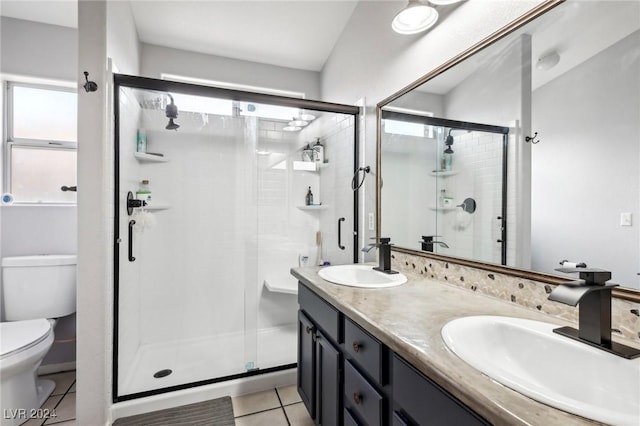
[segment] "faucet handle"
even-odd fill
[[[579,278],[584,281],[586,285],[604,285],[606,281],[610,280],[612,276],[611,272],[602,269],[594,268],[589,268],[578,267],[574,268],[558,268],[554,270],[565,273],[579,273]]]

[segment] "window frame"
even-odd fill
[[[77,136],[75,141],[63,141],[52,139],[15,138],[14,133],[13,125],[14,103],[14,87],[21,87],[62,92],[78,93],[75,85],[67,84],[64,82],[57,83],[23,81],[19,78],[8,79],[2,80],[4,99],[3,105],[4,109],[3,144],[3,157],[2,161],[3,169],[3,182],[2,189],[3,193],[11,192],[12,186],[12,155],[13,147],[32,148],[46,150],[65,150],[77,152]],[[45,202],[15,200],[12,204],[21,205],[77,205],[77,201],[43,201]]]

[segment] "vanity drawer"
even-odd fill
[[[344,344],[345,350],[351,359],[376,381],[381,385],[385,385],[386,380],[383,369],[383,355],[384,351],[383,346],[379,341],[348,318],[345,317]]]
[[[301,310],[305,311],[310,318],[312,318],[313,322],[323,330],[325,334],[336,342],[340,344],[340,313],[329,304],[306,287],[300,283],[298,285],[298,300]]]
[[[366,424],[370,426],[383,424],[383,418],[384,401],[383,397],[355,368],[349,361],[345,361],[344,394],[344,401],[345,409],[357,414]]]
[[[398,356],[393,354],[393,366],[393,399],[417,424],[448,425],[452,424],[459,425],[489,425],[483,419],[451,395],[404,361]]]

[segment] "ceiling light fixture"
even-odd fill
[[[560,59],[560,55],[557,51],[553,50],[544,54],[540,56],[536,64],[536,68],[543,70],[548,70],[552,68],[559,63]]]
[[[300,119],[295,118],[287,124],[289,125],[287,126],[303,127],[308,125],[309,123],[310,122]]]
[[[403,9],[397,13],[392,22],[392,27],[394,31],[400,34],[415,34],[426,30],[434,25],[438,18],[438,13],[433,7],[429,6],[427,2],[423,0],[409,0],[408,5]]]
[[[286,126],[281,130],[286,131],[292,132],[294,131],[298,131],[302,129],[301,127],[295,126]]]
[[[316,116],[311,114],[305,113],[301,114],[300,115],[300,120],[306,121],[308,122],[313,121],[316,117]]]

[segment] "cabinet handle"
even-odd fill
[[[312,327],[308,326],[306,326],[306,333],[309,334],[311,333],[312,329]]]
[[[355,340],[352,344],[353,349],[355,352],[359,352],[359,351],[361,347],[361,345],[356,341]]]
[[[312,339],[314,342],[318,340],[320,337],[317,333],[313,333],[312,335]]]
[[[357,392],[354,392],[353,395],[353,399],[356,404],[361,404],[362,400],[362,396]]]
[[[343,221],[345,221],[345,218],[343,217],[338,219],[338,246],[341,250],[345,250],[345,246],[341,244],[341,226]]]

